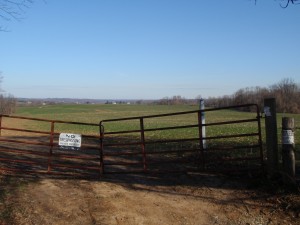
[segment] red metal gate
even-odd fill
[[[104,120],[100,122],[101,150],[101,164],[103,173],[136,173],[140,172],[145,173],[203,171],[226,172],[262,171],[263,167],[263,155],[261,134],[260,113],[257,105],[253,104],[248,104],[236,106],[174,113],[116,119]],[[221,121],[211,121],[202,125],[201,114],[203,113],[207,114],[222,110],[240,110],[247,108],[254,108],[256,113],[242,113],[242,115],[247,115],[249,118],[230,118],[222,117]],[[195,122],[186,124],[182,123],[174,126],[162,126],[163,121],[175,117],[184,115],[195,116]],[[123,122],[137,123],[131,130],[119,130]],[[180,130],[184,131],[180,133],[173,132],[170,138],[163,135],[152,135],[156,132],[171,131],[178,131]],[[245,131],[239,130],[233,131],[229,128],[237,124],[243,124],[245,127]],[[207,136],[203,138],[202,129],[204,127],[215,130],[212,132],[208,132]],[[117,127],[114,131],[109,131],[110,127],[114,128]],[[207,148],[203,143],[204,139],[207,143]],[[158,125],[153,127],[154,124]]]
[[[55,175],[88,176],[99,176],[101,167],[100,164],[100,148],[99,141],[100,137],[97,133],[99,125],[97,124],[61,121],[57,120],[50,120],[15,116],[0,115],[0,170],[19,172],[32,173],[38,173]],[[88,127],[95,127],[95,135],[82,135],[82,144],[80,148],[68,147],[59,146],[59,136],[61,132],[72,133],[73,126]],[[19,129],[20,123],[25,123],[25,126],[30,126],[31,121],[34,121],[34,129]],[[6,126],[7,121],[10,125]]]
[[[258,106],[253,104],[246,104],[237,106],[182,112],[116,119],[103,120],[98,124],[72,122],[12,116],[0,115],[0,170],[50,174],[59,176],[64,175],[91,177],[112,173],[155,173],[201,171],[225,172],[262,171],[263,167],[263,155],[261,135],[260,116]],[[82,134],[82,144],[80,148],[67,149],[59,145],[59,134],[64,133],[76,133],[77,126],[95,128],[95,134]],[[222,115],[217,121],[209,120],[209,114],[220,111],[229,112],[246,108],[254,108],[257,113],[240,113],[244,117],[236,118],[236,112],[233,117]],[[34,120],[34,129],[20,129],[18,124],[22,121],[26,121],[25,126]],[[201,113],[206,113],[207,122],[202,124]],[[14,120],[11,126],[6,126],[6,120]],[[207,132],[205,137],[201,131],[204,126]],[[231,129],[238,123],[238,129]],[[205,140],[207,147],[203,144]]]

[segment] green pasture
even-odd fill
[[[174,105],[170,106],[160,105],[48,105],[50,106],[34,107],[19,107],[14,115],[52,120],[58,120],[78,122],[98,124],[103,120],[120,118],[145,116],[197,110],[199,106],[183,105]],[[155,118],[144,119],[145,128],[153,128],[188,125],[194,125],[198,123],[197,113],[188,114]],[[206,123],[219,122],[230,120],[250,118],[254,118],[256,114],[250,113],[242,113],[230,110],[224,110],[217,112],[210,112],[206,113]],[[139,129],[140,124],[138,119],[125,121],[104,123],[106,132],[124,130],[134,130]],[[229,126],[222,128],[219,127],[212,132],[216,135],[222,135],[226,130],[232,132],[236,131],[241,132],[245,132],[257,126],[254,124],[238,124],[238,127],[234,126]],[[84,126],[57,124],[58,131],[67,127],[72,127],[69,129],[75,129],[74,132],[93,133],[95,132],[92,126]],[[35,129],[49,131],[49,123],[32,121],[26,121],[25,125],[28,130],[32,125]],[[191,129],[183,129],[185,134],[189,137],[191,133],[198,136],[198,131],[196,127]],[[166,133],[171,133],[174,131],[170,130]],[[98,127],[96,131],[98,133]]]
[[[199,106],[191,105],[120,105],[90,104],[74,104],[72,105],[60,104],[58,105],[32,106],[25,106],[19,107],[14,115],[19,116],[38,118],[52,120],[58,120],[98,124],[102,120],[120,118],[144,116],[170,113],[197,110]],[[145,129],[154,128],[176,126],[192,125],[197,124],[197,113],[191,114],[145,119],[144,122]],[[241,133],[257,132],[257,123],[242,123],[227,125],[208,127],[206,129],[207,136],[214,136]],[[210,123],[234,120],[251,119],[256,117],[256,113],[241,112],[232,110],[222,110],[218,111],[206,112],[206,123]],[[168,130],[144,133],[147,139],[158,139],[195,138],[199,136],[198,128],[187,128],[189,129]],[[59,124],[55,124],[55,132],[65,132],[87,134],[98,134],[99,130],[98,126],[90,126]],[[139,120],[127,120],[129,121],[112,122],[104,123],[105,128],[105,132],[128,130],[138,130],[140,125]],[[17,120],[13,126],[20,126],[25,129],[29,129],[46,131],[50,131],[50,123],[44,122],[25,120]],[[284,116],[294,117],[297,128],[300,126],[300,114],[278,114],[278,139],[280,145],[281,123],[281,118]],[[300,133],[298,128],[295,133],[296,144],[300,142]],[[243,142],[251,141],[249,138],[241,138],[234,141]],[[261,119],[263,138],[264,141],[264,119]],[[139,139],[140,133],[126,134],[128,135],[135,136]],[[8,123],[10,119],[6,118],[3,124]]]
[[[144,105],[106,105],[102,104],[96,105],[77,105],[52,105],[40,107],[19,107],[15,115],[45,119],[89,123],[98,124],[103,120],[119,118],[143,116],[157,114],[170,113],[180,111],[189,111],[198,109],[194,106],[166,106]],[[98,134],[99,130],[98,127],[78,125],[69,125],[56,123],[55,127],[55,131],[60,132],[64,131],[69,132],[87,134]],[[131,121],[108,123],[105,124],[105,132],[124,130],[132,130],[139,129],[139,120],[131,120]],[[26,121],[26,129],[36,129],[46,131],[50,129],[49,123],[32,121]],[[166,119],[163,121],[151,121],[151,126],[157,127],[157,125],[174,124],[174,126],[187,121],[185,121],[174,118],[170,119]],[[191,122],[192,118],[186,116],[183,120],[189,120],[186,122]],[[148,126],[150,124],[146,122]]]

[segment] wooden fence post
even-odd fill
[[[2,115],[0,115],[0,136],[2,136]]]
[[[292,183],[295,177],[295,153],[294,128],[294,118],[285,117],[283,118],[282,119],[282,159],[284,176],[283,178],[285,183],[288,184],[288,183]]]
[[[275,98],[267,98],[269,99],[264,99],[264,106],[265,122],[266,136],[267,158],[267,170],[268,176],[273,177],[277,172],[278,174],[278,150],[277,129],[276,108],[276,102]]]

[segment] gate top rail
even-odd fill
[[[0,114],[0,117],[14,118],[17,119],[29,120],[45,122],[62,123],[78,125],[84,125],[95,126],[99,126],[99,124],[95,123],[76,122],[68,121],[58,120],[54,120],[38,118],[29,117],[17,116],[8,115],[4,114]]]
[[[214,111],[230,109],[248,107],[255,106],[258,112],[258,105],[256,104],[243,104],[241,105],[237,105],[224,107],[214,108],[210,108],[202,110],[183,111],[181,112],[171,113],[159,114],[142,116],[130,117],[119,118],[113,119],[109,119],[101,120],[99,124],[102,125],[103,122],[109,122],[122,121],[140,119],[152,118],[161,117],[172,116],[188,114],[202,112]]]

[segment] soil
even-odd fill
[[[136,175],[108,175],[97,180],[72,179],[28,176],[12,177],[3,176],[1,184],[1,201],[0,206],[1,212],[0,224],[11,225],[39,224],[60,225],[66,224],[83,225],[101,224],[132,225],[172,224],[189,225],[224,224],[232,225],[243,224],[247,225],[270,224],[300,224],[299,194],[287,195],[272,194],[256,189],[250,189],[249,180],[240,178],[235,179],[222,176],[203,174],[171,174],[162,176]]]

